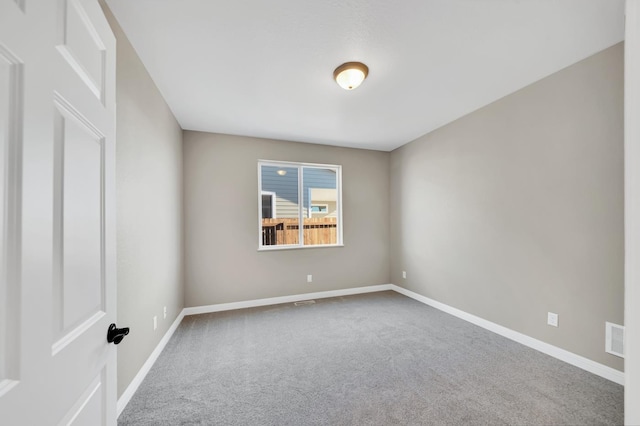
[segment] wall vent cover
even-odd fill
[[[614,324],[606,321],[606,335],[605,352],[624,358],[624,327],[620,325]]]

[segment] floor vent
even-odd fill
[[[606,321],[606,335],[605,352],[624,358],[624,327],[620,325],[614,324]]]
[[[311,305],[316,303],[315,300],[304,300],[306,301],[302,301],[294,302],[294,305],[297,306]]]

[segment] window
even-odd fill
[[[276,200],[276,196],[275,192],[263,191],[261,193],[261,202],[262,218],[276,218],[276,206],[275,202]]]
[[[311,217],[311,214],[326,214],[328,211],[328,205],[326,204],[318,205],[320,204],[312,204],[309,213],[309,217]]]
[[[341,200],[341,166],[317,164],[270,161],[259,160],[258,166],[259,249],[267,249],[298,248],[342,245]]]

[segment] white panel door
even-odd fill
[[[114,345],[107,342],[107,331],[115,316],[115,40],[96,0],[0,0],[0,425],[112,425],[116,423],[116,354]]]

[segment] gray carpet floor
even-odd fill
[[[318,300],[315,304],[302,306],[287,304],[186,317],[118,420],[119,425],[498,425],[599,425],[623,423],[623,387],[403,296],[392,291]]]

